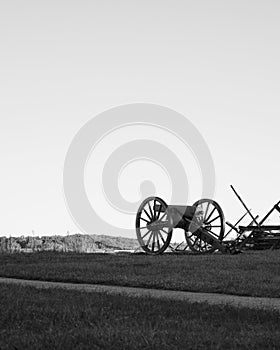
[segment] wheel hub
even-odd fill
[[[147,229],[154,231],[156,231],[160,230],[165,227],[167,227],[167,224],[165,222],[159,221],[154,221],[148,224],[147,225]]]

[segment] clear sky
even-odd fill
[[[212,155],[216,171],[216,187],[215,198],[221,204],[228,220],[233,221],[243,211],[228,187],[233,183],[256,213],[264,214],[280,197],[279,183],[280,67],[280,4],[277,0],[255,1],[241,0],[233,1],[176,1],[123,1],[61,1],[13,1],[0,2],[0,157],[1,161],[0,186],[0,235],[28,235],[33,230],[38,234],[62,234],[79,231],[65,205],[62,180],[65,155],[74,136],[84,124],[97,114],[115,106],[136,102],[154,103],[171,108],[186,116],[197,128],[207,143]],[[145,164],[132,170],[127,167],[120,178],[120,189],[126,199],[135,199],[133,182],[140,169],[156,174],[155,164]],[[199,185],[195,180],[195,168],[191,161],[184,165],[190,174],[190,204],[200,196]],[[168,197],[170,193],[169,182],[165,179],[158,182],[159,190]],[[89,197],[94,197],[95,203],[104,200],[97,195],[88,187]],[[121,228],[127,218],[118,217],[118,223]],[[92,154],[86,178],[90,177],[90,164],[95,161]],[[118,142],[116,137],[109,142]]]

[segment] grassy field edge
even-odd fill
[[[98,284],[171,290],[212,293],[235,295],[280,298],[280,255],[278,251],[270,252],[258,252],[254,254],[242,254],[237,256],[219,255],[197,256],[179,256],[165,255],[154,257],[142,255],[138,256],[123,256],[98,254],[46,253],[0,255],[0,276],[14,278],[46,281],[75,283]]]

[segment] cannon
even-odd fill
[[[234,225],[225,220],[222,209],[216,201],[209,199],[200,199],[191,206],[175,205],[167,205],[165,201],[158,197],[149,197],[142,202],[138,210],[136,217],[136,232],[138,241],[142,249],[149,254],[161,254],[169,247],[174,251],[178,251],[181,244],[174,248],[170,246],[173,230],[177,228],[184,230],[186,244],[182,251],[189,251],[199,254],[213,253],[215,251],[234,254],[246,250],[253,249],[257,250],[264,249],[280,249],[280,225],[265,225],[265,223],[275,210],[280,214],[280,201],[274,205],[270,211],[264,216],[262,220],[258,221],[259,216],[254,216],[239,195],[232,185],[231,188],[245,209],[245,213]],[[246,216],[251,217],[251,222],[248,226],[239,225]],[[235,239],[229,240],[226,239],[232,231],[236,233]],[[225,224],[229,225],[229,231],[225,234]]]
[[[167,205],[165,201],[158,197],[149,197],[141,203],[136,216],[136,232],[138,241],[143,250],[149,254],[161,254],[169,247],[172,236],[173,229],[179,228],[184,230],[187,245],[192,252],[201,254],[210,253],[216,250],[225,251],[226,247],[222,242],[224,237],[225,225],[225,219],[222,209],[216,201],[209,199],[200,199],[191,206],[175,205]]]

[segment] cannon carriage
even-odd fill
[[[177,228],[184,230],[185,240],[185,246],[181,251],[189,251],[199,254],[213,253],[215,251],[219,251],[223,253],[236,253],[246,249],[276,249],[280,248],[280,225],[265,225],[265,223],[273,212],[276,210],[280,213],[280,201],[258,222],[258,216],[254,217],[233,186],[230,186],[239,200],[246,210],[245,214],[233,225],[229,221],[225,222],[224,214],[221,207],[216,201],[209,199],[200,199],[191,206],[175,205],[167,205],[165,201],[158,197],[149,197],[142,202],[138,210],[136,217],[136,232],[138,241],[142,249],[149,254],[161,254],[169,247],[174,251],[179,251],[180,244],[175,248],[170,246],[173,230]],[[250,224],[246,226],[239,225],[246,216],[250,216],[252,220]],[[231,232],[236,232],[236,238],[231,240],[226,240]],[[225,224],[229,225],[229,231],[225,234]]]
[[[158,197],[149,197],[143,201],[138,210],[136,218],[136,234],[140,245],[145,252],[151,254],[161,254],[166,250],[170,243],[172,236],[173,229],[178,228],[183,229],[185,233],[185,239],[190,250],[196,253],[210,253],[218,249],[222,251],[225,249],[221,243],[223,239],[225,227],[225,221],[223,212],[218,203],[210,199],[202,199],[196,202],[192,206],[174,205],[167,205],[164,200]]]

